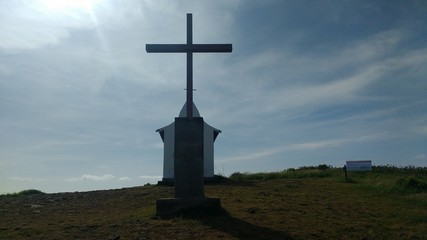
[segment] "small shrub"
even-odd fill
[[[320,170],[326,170],[331,168],[331,167],[325,164],[321,164],[320,166],[319,164],[317,168]]]
[[[33,189],[27,189],[29,190],[24,190],[19,192],[17,195],[36,195],[43,194],[45,193],[39,190]]]
[[[27,189],[29,190],[24,190],[17,193],[13,193],[1,194],[0,196],[10,197],[27,196],[43,194],[45,194],[45,193],[39,190],[33,189]]]
[[[426,192],[427,190],[427,183],[423,182],[412,177],[410,178],[401,178],[396,181],[395,188],[398,192],[405,193],[417,193]]]
[[[314,166],[302,166],[297,169],[299,170],[312,170],[317,168]]]
[[[244,175],[245,174],[243,174],[239,172],[235,172],[230,175],[230,179],[238,180],[242,180]]]

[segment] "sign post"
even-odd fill
[[[346,161],[346,165],[344,167],[345,179],[348,180],[348,177],[347,172],[350,171],[372,171],[372,161],[370,160],[359,160],[355,161]]]

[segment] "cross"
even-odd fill
[[[232,52],[232,44],[193,44],[192,29],[192,14],[188,12],[187,17],[187,44],[146,44],[146,51],[149,53],[187,53],[187,86],[186,90],[187,95],[186,104],[187,117],[192,119],[193,115],[193,65],[193,53],[202,52]]]

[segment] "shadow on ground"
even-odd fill
[[[284,232],[275,230],[269,228],[256,225],[234,217],[229,214],[224,208],[220,207],[208,208],[210,207],[193,207],[180,210],[173,215],[167,216],[163,216],[162,219],[179,218],[183,218],[192,219],[198,221],[203,225],[205,225],[224,233],[231,235],[236,238],[241,239],[277,239],[292,240],[293,238],[288,234]]]
[[[206,225],[225,233],[229,234],[236,238],[241,239],[286,239],[290,240],[293,239],[290,235],[284,232],[279,231],[268,228],[255,225],[237,218],[233,217],[229,215],[223,215],[221,216],[216,216],[206,217],[198,220],[204,225]]]
[[[196,208],[192,208],[180,213],[180,216],[196,220],[202,224],[210,227],[233,236],[234,237],[240,239],[283,239],[292,240],[293,238],[288,234],[284,232],[271,229],[266,227],[258,226],[240,219],[231,216],[224,208],[216,209]]]

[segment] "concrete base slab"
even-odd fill
[[[172,178],[162,178],[162,179],[160,182],[159,180],[157,184],[163,186],[174,186],[174,179]]]
[[[197,215],[204,214],[217,213],[222,210],[220,202],[220,198],[164,198],[156,200],[156,215],[161,217],[165,217],[175,215]]]
[[[215,176],[213,177],[204,177],[204,183],[207,184],[213,184],[217,183],[224,182],[225,177]],[[157,185],[164,186],[174,186],[174,178],[161,178],[163,179],[159,181],[158,180]]]

